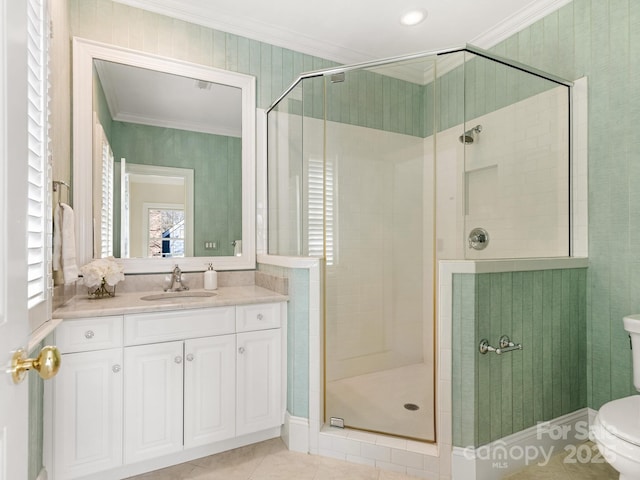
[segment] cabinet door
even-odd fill
[[[124,348],[124,389],[125,393],[124,462],[131,463],[175,452],[182,450],[183,388],[183,342],[180,341]]]
[[[53,420],[54,442],[53,446],[55,478],[58,480],[87,475],[118,466],[122,464],[122,416],[123,412],[122,395],[123,390],[122,349],[106,350],[62,355],[63,367],[53,381]]]
[[[185,341],[184,420],[184,442],[185,448],[197,446],[231,438],[235,435],[235,335],[226,335],[222,336],[209,337]]]
[[[277,426],[281,424],[281,329],[271,329],[259,331],[241,333],[237,334],[237,413],[236,434],[241,435],[258,431]]]

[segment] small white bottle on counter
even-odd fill
[[[218,288],[217,281],[217,272],[213,268],[212,263],[209,263],[208,268],[204,273],[204,290],[215,290]]]

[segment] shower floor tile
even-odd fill
[[[327,383],[326,396],[326,407],[327,417],[336,417],[343,418],[346,426],[354,428],[426,440],[434,439],[433,371],[427,364],[414,364],[406,366],[338,380]]]

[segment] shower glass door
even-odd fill
[[[323,251],[316,253],[325,258],[325,423],[422,440],[434,440],[433,295],[433,142],[427,139],[427,123],[432,126],[433,90],[425,85],[425,72],[433,68],[433,58],[364,70],[353,70],[325,77],[326,104],[324,157],[309,158],[309,169],[324,179],[322,192],[315,198],[323,200],[317,207],[324,211]]]

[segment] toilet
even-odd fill
[[[627,397],[609,402],[601,407],[596,417],[591,430],[592,438],[599,448],[606,461],[620,473],[619,480],[640,480],[640,394]],[[630,334],[632,342],[632,355],[634,384],[637,390],[640,391],[640,315],[632,315],[623,318],[624,329]]]

